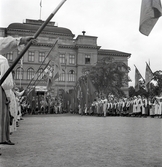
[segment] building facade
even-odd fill
[[[45,28],[42,32],[37,39],[38,43],[31,46],[25,54],[19,63],[15,66],[14,71],[15,72],[14,79],[18,87],[23,87],[24,90],[29,86],[34,86],[40,91],[46,91],[47,83],[42,79],[32,79],[36,72],[40,77],[43,73],[43,69],[49,61],[48,57],[45,61],[44,61],[50,50],[54,45],[57,38],[59,38],[58,46],[58,50],[60,62],[63,69],[63,72],[54,84],[51,93],[55,96],[60,90],[68,91],[74,88],[76,82],[80,76],[85,75],[82,69],[96,64],[99,59],[105,58],[116,61],[121,61],[128,65],[128,59],[131,54],[117,51],[114,50],[100,49],[101,47],[97,45],[97,36],[87,36],[83,30],[82,35],[78,35],[75,39],[75,35],[69,29],[61,27],[55,26],[55,22],[50,22]],[[29,36],[33,36],[43,22],[42,20],[36,20],[26,19],[26,23],[14,23],[10,24],[7,28],[0,28],[0,36],[2,37],[11,36],[16,37]],[[11,65],[20,53],[20,51],[16,50],[5,55],[4,55],[8,60]],[[128,84],[124,85],[123,89],[126,95],[128,95]]]

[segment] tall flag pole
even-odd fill
[[[153,73],[150,67],[147,63],[146,61],[146,65],[145,78],[145,87],[148,92],[150,88],[150,82],[153,78]]]
[[[32,44],[32,40],[31,42],[30,40],[21,52],[19,56],[19,57],[16,58],[14,62],[2,77],[0,81],[0,87],[4,81],[10,73],[14,68],[19,61],[23,56]],[[46,26],[57,12],[65,2],[67,0],[62,0],[62,1],[56,8],[49,16],[46,20],[37,31],[34,36],[34,39],[36,39]]]
[[[142,0],[141,9],[140,20],[139,31],[144,35],[148,36],[152,30],[159,18],[160,16],[161,18],[162,12],[161,1],[159,0]]]
[[[40,0],[40,19],[41,21],[41,17],[42,5],[42,0]]]

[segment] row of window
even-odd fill
[[[70,70],[68,73],[68,74],[67,76],[65,72],[65,71],[62,72],[57,80],[58,81],[69,81],[74,82],[75,80],[75,74],[74,70]],[[24,73],[25,73],[23,69],[23,68],[20,67],[16,69],[15,73],[14,78],[18,80],[19,79],[24,79]],[[33,68],[29,68],[27,71],[27,80],[31,80],[35,75],[35,72]],[[43,80],[44,75],[43,70],[44,69],[39,69],[37,73],[37,76],[36,76],[38,80]],[[67,77],[67,78],[66,80],[66,75]]]
[[[33,51],[28,51],[28,62],[34,62],[35,60],[35,52]],[[60,62],[61,64],[65,64],[67,63],[67,59],[65,54],[60,54],[59,56]],[[38,60],[39,62],[43,62],[45,58],[46,57],[45,52],[39,52]],[[5,56],[9,61],[13,61],[13,52],[10,52],[5,55]],[[75,55],[69,55],[69,64],[75,64]],[[85,64],[90,64],[90,55],[86,55],[85,58]],[[18,55],[20,54],[18,51]]]

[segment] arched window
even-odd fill
[[[63,71],[60,75],[59,77],[59,81],[65,81],[65,72],[66,71],[62,70]]]
[[[33,78],[35,73],[33,68],[29,68],[27,71],[27,79],[30,80]]]
[[[24,71],[23,68],[19,67],[16,69],[15,79],[23,79],[23,75]]]
[[[39,69],[37,74],[38,80],[42,80],[43,78],[44,73],[43,75],[43,69],[41,69],[43,68]]]
[[[75,75],[73,74],[75,74],[74,70],[70,70],[68,74],[68,81],[70,81],[74,82],[75,80]]]

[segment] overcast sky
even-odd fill
[[[86,35],[98,37],[97,44],[103,49],[108,49],[120,51],[132,54],[128,61],[128,64],[131,69],[129,75],[132,81],[128,84],[131,86],[134,86],[135,73],[135,69],[134,64],[145,79],[145,74],[146,62],[150,61],[150,66],[153,72],[158,70],[162,70],[162,18],[160,18],[149,36],[142,35],[139,31],[139,25],[141,5],[141,0],[67,0],[52,19],[51,21],[55,21],[59,27],[64,27],[70,29],[75,36],[81,35],[83,30],[86,31]],[[28,19],[39,19],[46,20],[47,18],[54,10],[62,0],[42,0],[41,18],[40,15],[40,0],[0,0],[0,27],[7,27],[11,23],[16,22],[21,23]]]

